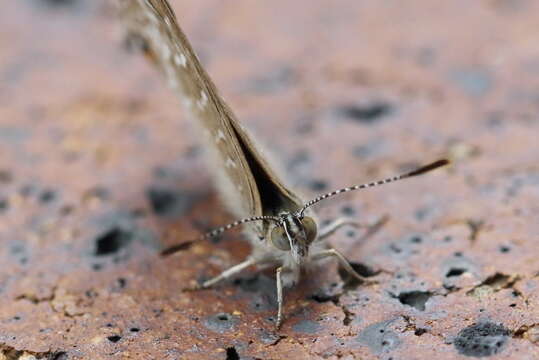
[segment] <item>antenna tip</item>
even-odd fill
[[[441,159],[431,163],[409,173],[409,176],[415,176],[420,175],[446,165],[450,164],[450,161],[447,159]]]

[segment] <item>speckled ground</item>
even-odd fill
[[[485,355],[493,359],[539,359],[539,161],[539,46],[539,3],[531,0],[432,1],[282,0],[269,2],[200,0],[172,2],[181,23],[222,92],[244,123],[264,141],[284,166],[292,183],[310,197],[325,190],[384,177],[445,155],[454,159],[454,166],[420,178],[336,199],[318,210],[324,220],[344,214],[370,222],[389,214],[389,222],[367,239],[358,231],[342,230],[331,239],[374,284],[362,285],[348,280],[332,263],[286,294],[286,320],[280,332],[275,330],[270,319],[276,311],[272,273],[250,270],[216,289],[190,293],[180,291],[192,281],[213,275],[244,258],[250,250],[234,232],[215,242],[199,243],[165,260],[158,255],[161,247],[192,238],[204,230],[232,220],[218,199],[192,128],[157,72],[138,54],[128,51],[119,22],[105,2],[85,0],[29,0],[4,2],[0,14],[0,292],[0,360],[9,359],[337,359],[459,359]]]

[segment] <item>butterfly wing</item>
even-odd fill
[[[121,0],[120,9],[130,32],[139,36],[146,42],[145,47],[148,55],[164,74],[170,86],[179,93],[185,108],[189,111],[194,119],[201,123],[207,142],[207,149],[211,156],[217,160],[213,165],[218,181],[221,193],[231,211],[238,217],[246,217],[264,215],[275,215],[284,210],[291,211],[299,209],[302,204],[301,199],[289,189],[278,176],[258,149],[253,139],[238,121],[232,111],[219,94],[213,82],[200,63],[189,42],[179,26],[174,13],[166,0]],[[259,237],[265,237],[267,224],[253,224],[252,225]]]

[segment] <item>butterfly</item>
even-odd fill
[[[209,167],[214,174],[219,191],[227,207],[239,220],[204,234],[201,239],[213,237],[242,224],[252,247],[252,253],[246,260],[195,287],[208,288],[235,275],[253,265],[275,265],[277,299],[278,307],[276,322],[277,329],[281,326],[283,319],[283,289],[299,282],[302,270],[322,259],[330,257],[336,258],[344,269],[354,277],[364,280],[339,251],[329,246],[325,239],[343,225],[363,226],[352,219],[341,218],[320,229],[318,220],[312,206],[326,199],[344,193],[376,186],[420,175],[448,164],[448,160],[442,159],[401,175],[369,183],[347,187],[327,193],[307,201],[290,188],[269,163],[251,134],[245,129],[220,95],[215,85],[203,67],[180,26],[172,9],[166,0],[119,0],[120,10],[130,34],[142,39],[144,51],[164,76],[171,88],[177,92],[190,117],[200,125],[208,158],[212,159]],[[163,250],[162,255],[170,255],[185,247],[186,242]]]

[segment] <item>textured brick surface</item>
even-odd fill
[[[212,290],[184,294],[180,290],[195,279],[210,276],[243,259],[250,251],[235,232],[216,243],[199,243],[171,258],[159,258],[159,249],[231,220],[217,197],[190,124],[183,117],[176,98],[142,56],[127,52],[119,24],[105,3],[79,0],[6,1],[0,13],[0,242],[0,358],[107,359],[116,358],[205,359],[391,359],[458,359],[470,356],[516,359],[539,359],[539,221],[539,165],[538,161],[539,107],[539,3],[530,0],[386,1],[173,1],[173,5],[183,27],[218,85],[243,122],[268,144],[295,186],[310,197],[321,191],[389,175],[445,155],[456,161],[450,170],[329,201],[318,212],[324,220],[344,213],[370,222],[387,213],[391,221],[366,240],[359,231],[341,231],[330,240],[376,283],[362,286],[340,276],[333,262],[286,294],[286,321],[279,332],[268,319],[276,310],[272,274],[250,269],[237,279]]]

